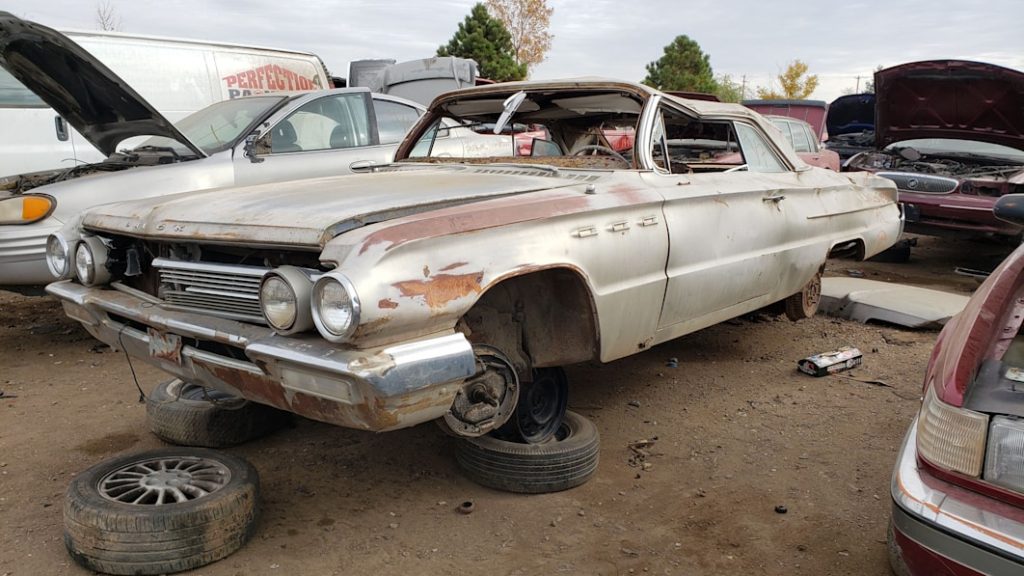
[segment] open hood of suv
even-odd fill
[[[137,136],[163,136],[181,142],[202,158],[205,154],[182,134],[134,90],[102,63],[74,42],[53,29],[20,19],[8,12],[0,12],[0,63],[8,72],[60,114],[103,154],[109,156],[124,139]]]
[[[992,64],[954,60],[936,60],[910,63],[878,71],[874,76],[876,98],[876,144],[880,148],[897,141],[925,138],[939,138],[973,140],[998,144],[1024,150],[1024,73]]]

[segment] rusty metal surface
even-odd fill
[[[449,408],[463,380],[473,375],[476,368],[472,349],[462,334],[438,335],[428,339],[369,350],[340,349],[315,337],[295,338],[276,336],[268,329],[234,321],[181,312],[170,315],[136,296],[115,290],[85,287],[66,281],[49,285],[48,291],[67,306],[81,308],[97,321],[87,327],[96,338],[185,380],[224,391],[320,421],[358,429],[382,431],[411,426],[440,417]],[[183,344],[183,337],[232,347],[246,354],[246,361]],[[147,326],[146,332],[126,325],[111,317],[111,313]]]

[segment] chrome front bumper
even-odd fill
[[[917,420],[915,419],[906,436],[898,458],[891,485],[891,493],[893,500],[893,527],[916,544],[960,565],[985,574],[1024,574],[1024,510],[935,478],[918,468],[916,445]],[[912,575],[917,573],[913,565],[914,551],[903,551]]]
[[[438,418],[448,411],[462,382],[475,374],[476,364],[471,345],[460,332],[385,347],[361,350],[338,347],[315,335],[284,337],[265,327],[188,312],[165,310],[157,300],[129,290],[85,287],[69,280],[48,285],[46,291],[60,300],[68,316],[81,322],[95,338],[187,381],[214,388],[317,420],[347,427],[381,432],[407,427]]]

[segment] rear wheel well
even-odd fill
[[[459,322],[458,327],[472,343],[493,345],[507,355],[522,378],[530,380],[532,368],[559,366],[586,361],[598,357],[599,345],[596,311],[587,284],[576,271],[565,268],[551,268],[505,279],[489,287]]]
[[[827,256],[829,258],[849,259],[859,261],[864,260],[866,252],[864,242],[860,239],[854,239],[849,241],[839,242],[832,246]]]

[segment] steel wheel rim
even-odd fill
[[[805,309],[809,311],[816,308],[820,301],[821,285],[820,276],[814,279],[808,286],[804,294]]]
[[[523,387],[520,393],[526,395],[525,399],[521,398],[517,413],[517,422],[520,435],[526,443],[540,443],[552,437],[561,427],[567,405],[567,384],[558,372],[539,370],[535,374],[535,380],[527,387]]]
[[[212,459],[193,456],[176,457],[157,457],[138,460],[122,466],[106,475],[99,481],[98,490],[100,496],[110,501],[126,504],[144,506],[158,506],[191,502],[208,496],[220,490],[231,481],[231,471],[222,463]]]

